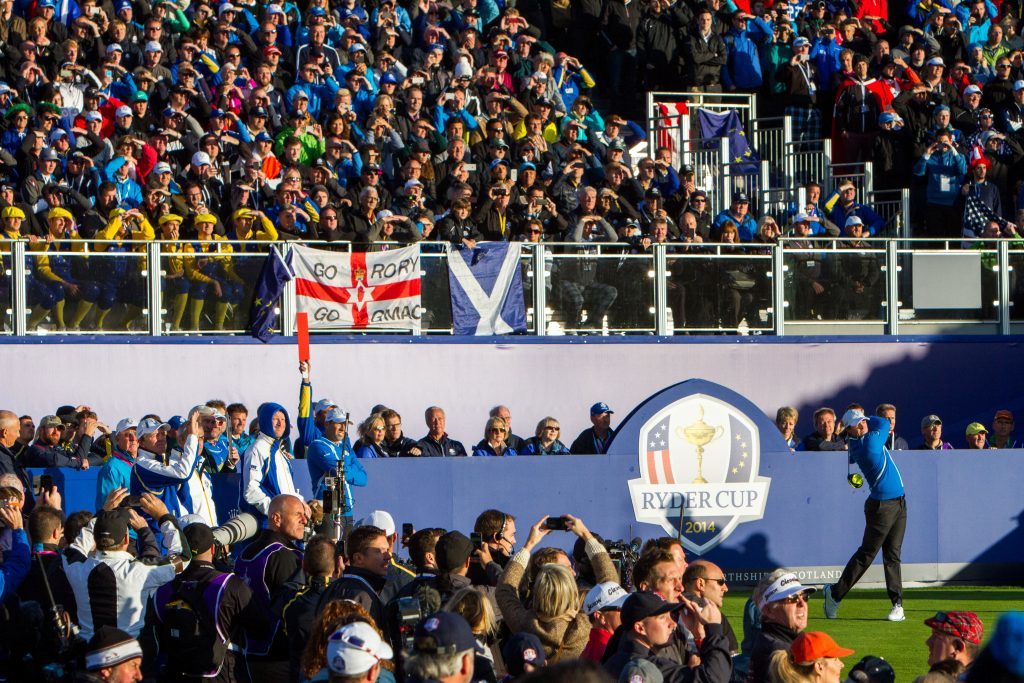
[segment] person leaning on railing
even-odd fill
[[[70,327],[77,328],[92,308],[99,294],[99,288],[95,283],[80,277],[87,267],[84,259],[77,261],[64,254],[71,253],[83,254],[87,245],[80,238],[72,214],[64,208],[56,207],[47,212],[48,231],[44,240],[29,243],[29,250],[40,255],[28,260],[31,271],[28,289],[28,301],[33,308],[27,326],[32,331],[52,312],[56,329],[62,330],[67,327],[64,312],[66,297],[77,299],[76,311],[70,322]]]
[[[198,330],[206,299],[212,290],[213,297],[217,299],[213,317],[214,329],[223,329],[230,306],[237,306],[241,301],[244,283],[235,271],[230,255],[233,250],[223,237],[213,234],[213,229],[216,218],[211,214],[201,214],[195,217],[195,226],[198,233],[198,239],[188,244],[195,255],[188,276],[190,280],[190,329]]]
[[[528,605],[521,602],[519,586],[532,551],[551,530],[546,525],[549,519],[546,515],[532,527],[528,538],[522,549],[509,560],[496,591],[496,597],[504,622],[512,633],[524,632],[533,633],[539,637],[549,661],[560,661],[578,658],[587,644],[591,627],[590,619],[581,608],[581,601],[573,572],[565,565],[558,563],[545,564],[539,570],[532,587]],[[571,515],[565,515],[563,519],[568,530],[585,541],[587,554],[591,561],[598,582],[618,582],[619,578],[605,548],[593,535],[581,520]]]
[[[115,302],[125,303],[127,310],[121,324],[124,329],[129,329],[146,305],[146,285],[141,273],[146,267],[144,258],[113,257],[94,259],[90,263],[90,274],[99,286],[99,294],[96,304],[97,312],[95,328],[101,330]],[[155,239],[154,228],[139,209],[124,210],[119,208],[112,211],[108,225],[95,235],[96,239],[110,241],[93,243],[94,251],[107,253],[132,251],[145,253],[145,243]],[[136,242],[134,246],[125,245],[126,241]]]

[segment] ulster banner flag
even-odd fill
[[[421,317],[420,276],[420,249],[416,246],[369,253],[362,252],[348,253],[320,250],[302,246],[292,246],[291,265],[294,272],[298,312],[308,312],[311,329],[365,328],[405,329],[414,330],[419,328]]]

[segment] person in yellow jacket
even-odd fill
[[[90,263],[92,278],[100,288],[97,302],[96,330],[102,330],[107,317],[116,302],[125,303],[127,311],[121,325],[128,330],[146,306],[147,290],[145,281],[142,277],[142,271],[145,267],[145,258],[133,256],[114,256],[115,253],[145,252],[145,243],[154,239],[155,235],[153,227],[143,213],[138,208],[127,210],[117,208],[110,211],[108,224],[93,236],[98,240],[108,240],[94,243],[94,251],[112,255],[92,258]]]
[[[194,251],[190,244],[179,241],[181,224],[183,219],[180,215],[169,213],[158,218],[161,241],[161,259],[160,270],[163,274],[162,291],[164,299],[170,303],[170,318],[168,322],[170,330],[177,331],[181,329],[181,323],[188,301],[191,281],[188,274],[194,267],[194,259],[191,255]]]
[[[21,226],[26,218],[23,210],[15,206],[6,206],[0,212],[0,254],[0,306],[9,307],[12,302],[12,278],[4,273],[13,272],[13,264],[10,255],[13,250],[12,241],[25,239],[21,232]],[[34,242],[40,239],[35,236],[27,236],[30,241]]]
[[[263,265],[268,246],[264,243],[277,241],[279,234],[274,224],[263,212],[247,208],[240,208],[232,212],[226,238],[231,241],[233,251],[237,256],[232,259],[234,270],[244,282],[252,284],[256,282]],[[247,297],[243,293],[243,300]]]
[[[35,256],[30,260],[31,274],[27,291],[29,304],[33,308],[27,324],[29,330],[38,328],[39,324],[52,312],[56,329],[62,331],[68,328],[64,314],[66,298],[76,299],[78,303],[70,324],[70,329],[77,329],[98,299],[100,288],[96,283],[83,278],[78,274],[88,274],[88,265],[84,257],[72,258],[69,253],[86,253],[86,242],[82,240],[76,228],[73,215],[64,207],[53,207],[47,214],[48,232],[44,239],[30,244],[29,248]]]
[[[223,329],[229,307],[238,305],[241,301],[244,291],[244,282],[235,271],[230,254],[234,251],[225,238],[214,234],[215,217],[211,214],[199,214],[193,221],[198,234],[197,239],[189,244],[194,254],[193,266],[186,271],[190,282],[190,315],[191,329],[198,330],[205,302],[211,293],[217,301],[214,309],[213,322],[215,329]]]

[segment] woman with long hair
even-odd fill
[[[771,682],[776,683],[840,683],[842,670],[844,666],[840,658],[852,655],[854,651],[840,646],[825,632],[803,632],[791,644],[789,650],[779,650],[773,654],[770,666]]]

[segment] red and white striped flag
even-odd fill
[[[688,107],[685,101],[667,104],[663,103],[656,103],[658,115],[655,122],[655,140],[657,148],[666,147],[677,153],[682,151],[682,141],[689,137],[689,116]]]
[[[347,253],[321,250],[298,245],[292,247],[291,265],[294,272],[298,312],[308,312],[311,329],[363,329],[368,328],[419,329],[421,317],[420,274],[420,254],[417,246],[370,253],[361,252]]]

